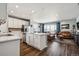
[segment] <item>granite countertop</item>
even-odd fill
[[[0,33],[0,42],[5,42],[9,41],[16,40],[20,39],[19,35],[17,35],[13,33]]]

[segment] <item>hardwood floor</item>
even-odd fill
[[[79,56],[79,47],[72,41],[74,40],[71,40],[65,39],[61,41],[61,40],[55,38],[52,42],[48,42],[48,47],[45,49],[41,51],[40,51],[37,49],[30,46],[25,43],[22,43],[21,41],[20,46],[20,55],[23,56]]]

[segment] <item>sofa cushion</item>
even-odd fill
[[[69,32],[67,31],[64,31],[60,32],[57,34],[61,37],[60,35],[62,35],[62,38],[71,38],[72,36],[73,35]]]

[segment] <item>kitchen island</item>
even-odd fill
[[[26,43],[31,46],[37,48],[38,50],[42,50],[47,47],[47,34],[45,33],[27,33],[26,36]]]
[[[20,45],[20,37],[17,35],[13,33],[0,33],[0,56],[19,56],[20,55],[19,51],[20,53],[20,47],[19,49]]]

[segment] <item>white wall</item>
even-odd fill
[[[39,25],[41,25],[39,23],[32,20],[31,19],[30,24],[33,25],[34,31],[40,31]]]
[[[5,3],[0,3],[0,18],[2,18],[6,20],[7,21],[7,8],[7,4]],[[7,22],[5,23],[5,24],[0,25],[0,28],[1,32],[8,32]]]
[[[72,32],[72,28],[74,27],[71,26],[76,25],[76,19],[71,19],[69,20],[65,20],[61,21],[61,24],[59,25],[65,24],[69,24],[69,29],[61,29],[62,32],[63,31],[68,31]],[[59,27],[61,28],[61,26]]]

